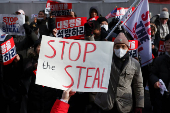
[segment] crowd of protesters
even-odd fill
[[[96,7],[91,7],[89,11],[89,17],[88,22],[84,24],[84,39],[88,41],[112,41],[113,36],[115,38],[114,42],[112,63],[111,68],[109,84],[107,93],[73,92],[71,88],[65,91],[35,84],[36,77],[34,73],[37,67],[42,35],[56,37],[57,30],[55,25],[55,21],[51,14],[48,18],[44,10],[38,12],[38,16],[31,23],[23,10],[19,10],[15,12],[18,15],[25,15],[25,23],[23,26],[25,30],[25,36],[12,36],[8,35],[8,37],[13,37],[15,42],[16,48],[18,53],[12,63],[8,65],[0,65],[0,113],[5,113],[9,110],[10,113],[20,113],[21,109],[21,101],[23,104],[23,97],[26,98],[24,101],[25,108],[27,113],[98,113],[142,113],[142,109],[144,108],[144,92],[146,85],[149,85],[150,99],[153,109],[152,109],[154,113],[169,113],[170,100],[169,91],[164,92],[162,96],[160,92],[161,85],[160,78],[162,80],[168,90],[169,90],[170,76],[170,27],[169,13],[167,8],[163,8],[160,13],[152,17],[150,21],[151,23],[152,52],[155,58],[152,63],[142,67],[140,63],[141,59],[139,55],[138,59],[130,57],[129,52],[129,44],[128,40],[133,40],[133,38],[124,28],[120,26],[112,33],[108,39],[106,39],[107,36],[119,20],[115,18],[109,23],[107,19],[100,14]],[[160,41],[164,41],[165,52],[158,55],[159,43]],[[77,17],[76,12],[70,12],[70,16],[73,18]],[[97,17],[97,20],[89,20],[95,17]],[[18,41],[19,38],[23,39]]]

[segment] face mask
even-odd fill
[[[105,28],[106,31],[108,31],[108,25],[102,25],[101,27]]]
[[[127,52],[128,51],[123,49],[119,48],[121,49],[114,49],[115,53],[116,56],[120,58],[122,58]]]

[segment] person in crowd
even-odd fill
[[[158,48],[155,44],[155,35],[157,31],[157,28],[155,24],[152,23],[150,24],[151,28],[151,36],[152,42],[151,40],[152,46],[152,52],[155,58],[156,57],[158,56]]]
[[[75,12],[73,10],[72,12],[71,10],[70,15],[72,18],[76,18],[77,16]]]
[[[9,113],[20,113],[21,104],[22,94],[21,81],[20,83],[23,72],[23,60],[22,55],[17,54],[14,59],[10,64],[6,65],[0,64],[0,113],[7,113],[8,109],[9,111]],[[13,36],[7,35],[5,39],[2,43],[6,42],[8,39],[12,37]]]
[[[164,8],[160,15],[155,16],[151,18],[151,23],[154,23],[155,24],[157,29],[157,33],[155,35],[155,41],[154,42],[156,47],[159,47],[159,43],[162,39],[163,42],[165,40],[165,36],[168,34],[169,34],[170,23],[169,18],[169,12],[166,11],[169,11],[165,9],[167,8]]]
[[[90,8],[89,13],[89,19],[86,21],[96,20],[102,15],[100,14],[98,9],[96,9],[98,8],[94,6]]]
[[[41,10],[40,12],[39,10],[38,17],[34,19],[34,21],[30,24],[37,24],[37,25],[39,29],[39,33],[42,35],[47,35],[48,36],[53,33],[53,29],[55,29],[56,28],[55,23],[55,21],[50,12],[50,16],[48,19],[47,17],[44,10]]]
[[[107,37],[102,36],[101,33],[101,29],[100,25],[98,21],[93,20],[93,21],[88,22],[84,24],[85,32],[85,40],[92,41],[106,41],[105,37],[106,38]]]
[[[166,102],[167,99],[161,94],[162,83],[160,83],[160,78],[163,81],[167,89],[170,89],[168,88],[170,81],[169,77],[170,71],[170,34],[168,34],[165,38],[165,51],[166,51],[165,55],[163,55],[155,59],[153,66],[151,70],[151,74],[150,75],[149,80],[151,84],[154,88],[154,92],[153,92],[154,94],[152,98],[154,98],[153,107],[153,112],[156,113],[166,113],[170,112],[169,107],[170,104],[168,104]],[[164,94],[167,94],[165,91]],[[168,100],[169,102],[170,103],[170,100]]]
[[[114,51],[113,58],[112,62],[111,69],[109,84],[107,93],[97,93],[97,95],[95,97],[95,104],[96,104],[104,111],[101,113],[128,113],[132,110],[132,106],[135,108],[134,111],[136,113],[142,113],[142,108],[144,108],[144,95],[143,80],[142,76],[141,69],[139,62],[133,58],[129,56],[129,52],[128,54],[129,48],[129,43],[124,33],[119,33],[115,40],[114,41]],[[133,101],[132,98],[132,87],[134,91],[135,101],[135,106],[132,105]]]
[[[52,108],[50,113],[67,113],[69,108],[69,106],[68,102],[71,96],[72,96],[77,92],[73,91],[72,92],[72,88],[70,88],[65,91],[63,91],[62,97],[59,101],[59,99],[56,100]]]
[[[36,73],[37,65],[39,54],[41,44],[41,39],[40,39],[36,41],[34,45],[34,48],[30,49],[27,61],[24,62],[27,62],[24,71],[24,75],[22,81],[23,85],[24,83],[25,90],[28,96],[27,111],[27,113],[50,113],[52,107],[54,103],[57,98],[61,98],[61,94],[62,94],[61,90],[59,90],[47,87],[40,85],[35,84],[36,77]]]
[[[97,20],[99,23],[101,27],[101,33],[102,37],[105,37],[106,39],[107,35],[112,31],[108,28],[108,20],[104,17],[99,17]],[[116,38],[117,34],[113,32],[109,37],[107,40],[110,41],[112,41],[112,38]]]

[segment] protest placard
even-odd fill
[[[25,31],[23,25],[25,22],[25,15],[18,15],[4,14],[0,14],[0,29],[5,33],[3,34],[16,35],[25,35]]]
[[[57,37],[71,39],[84,39],[84,25],[87,21],[87,18],[85,17],[79,17],[75,18],[56,18],[56,27],[58,31],[57,33]]]
[[[70,16],[70,12],[72,11],[72,3],[61,3],[54,1],[47,1],[46,8],[45,9],[45,13],[48,14],[49,14],[50,10],[52,15],[52,16],[57,17],[62,16],[66,17]]]
[[[163,55],[165,52],[164,41],[161,40],[159,43],[158,54],[158,56]]]
[[[42,38],[39,57],[36,78],[36,84],[42,85],[54,88],[65,90],[70,87],[72,87],[74,91],[89,92],[107,92],[107,90],[109,82],[111,67],[113,50],[113,42],[90,41],[72,40],[52,37],[44,36]]]
[[[4,34],[0,36],[0,63],[4,65],[7,65],[11,63],[14,59],[16,55],[16,49],[15,44],[13,38],[13,37],[6,35],[8,34]]]

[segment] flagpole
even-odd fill
[[[118,26],[121,22],[126,16],[131,9],[139,0],[135,0],[133,4],[129,7],[128,11],[124,14],[126,15],[123,15],[123,16],[115,26],[107,36],[106,38],[107,40],[112,33]]]

